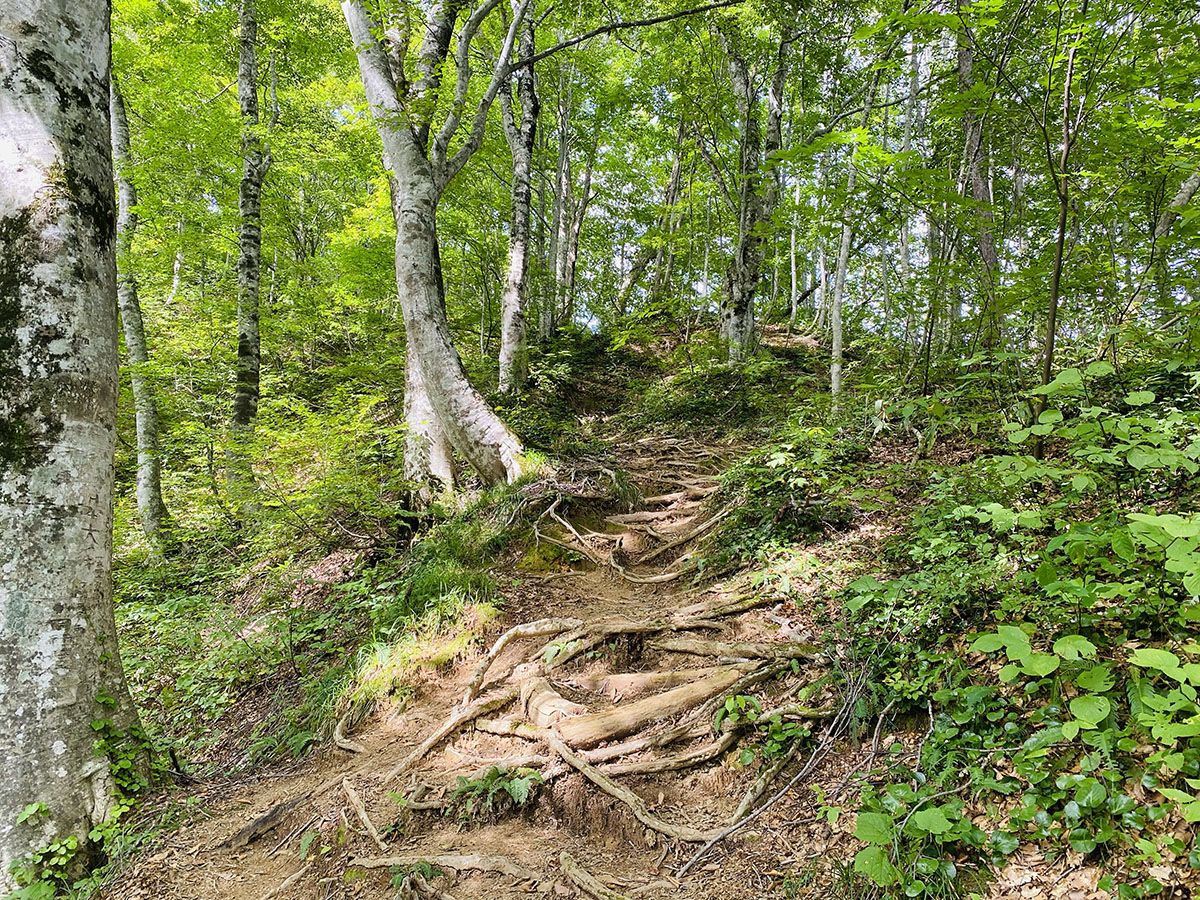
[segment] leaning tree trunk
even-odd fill
[[[499,358],[499,390],[503,393],[520,392],[528,376],[525,306],[527,302],[530,246],[532,193],[531,180],[533,152],[540,106],[532,65],[518,70],[514,77],[521,116],[520,122],[516,122],[511,95],[507,89],[500,94],[505,134],[513,161],[509,264],[501,305],[501,328]],[[519,51],[521,58],[529,58],[537,51],[532,16],[521,34]]]
[[[118,211],[116,225],[116,244],[118,264],[118,304],[130,366],[130,377],[135,410],[135,422],[138,464],[137,469],[136,498],[143,531],[152,542],[158,542],[168,524],[168,515],[161,490],[161,457],[158,410],[151,384],[145,372],[149,358],[136,276],[132,268],[132,243],[137,224],[137,194],[127,171],[131,164],[129,129],[123,97],[114,78],[110,90],[111,130],[117,188]]]
[[[231,420],[233,449],[230,455],[228,481],[235,503],[241,506],[254,491],[254,479],[248,444],[252,434],[260,396],[261,350],[259,307],[261,272],[261,198],[263,182],[271,162],[270,154],[265,152],[257,132],[260,122],[258,96],[256,45],[257,29],[253,0],[241,0],[239,49],[238,94],[242,127],[242,150],[243,170],[239,190],[240,234],[239,238],[237,322],[238,337],[235,388]]]
[[[523,446],[472,385],[451,340],[446,312],[435,215],[443,184],[425,152],[421,135],[408,125],[406,112],[401,106],[387,57],[375,36],[376,29],[359,1],[347,0],[341,5],[353,40],[367,99],[393,173],[393,211],[397,232],[395,250],[397,286],[407,337],[407,353],[415,357],[432,411],[450,444],[488,483],[511,482],[523,473]],[[421,461],[407,458],[406,469],[411,473]]]
[[[73,840],[86,852],[90,829],[108,818],[119,789],[107,759],[95,753],[97,738],[131,734],[137,723],[117,653],[110,570],[117,378],[115,219],[108,100],[110,54],[109,3],[84,0],[65,5],[47,0],[8,0],[0,17],[0,72],[6,73],[0,96],[0,760],[0,888],[14,888],[9,866],[34,850],[56,840]],[[41,811],[17,823],[27,805],[37,803]]]

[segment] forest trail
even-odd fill
[[[795,793],[714,848],[681,879],[675,875],[704,843],[771,796],[803,763],[813,775],[845,721],[823,676],[830,668],[812,645],[812,614],[739,577],[693,589],[686,574],[698,541],[726,513],[710,503],[720,471],[736,451],[687,440],[647,437],[618,449],[618,465],[635,482],[642,500],[613,512],[571,494],[569,482],[539,486],[542,513],[535,528],[536,540],[573,551],[574,565],[542,576],[497,571],[505,597],[503,618],[471,654],[438,671],[418,673],[410,703],[389,715],[376,715],[341,742],[358,752],[329,748],[301,766],[261,772],[207,794],[202,815],[166,838],[153,854],[133,864],[104,895],[111,898],[315,898],[452,897],[461,900],[535,896],[718,898],[779,896],[781,862],[800,863],[827,848],[827,840],[799,857],[788,818],[797,816]],[[526,806],[513,809],[503,785],[492,783],[500,813],[468,812],[451,796],[460,775],[483,785],[494,768],[540,770],[545,779]],[[783,729],[812,728],[813,737],[776,759],[743,751],[766,741],[745,712],[716,717],[729,697],[749,697],[763,710],[778,709]],[[419,860],[432,862],[444,877],[420,866],[392,887],[392,874]],[[838,754],[823,767],[850,768],[850,755]]]

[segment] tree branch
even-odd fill
[[[484,18],[499,4],[500,0],[487,0],[470,15],[459,33],[457,44],[456,62],[457,70],[455,96],[451,109],[442,127],[434,140],[431,156],[436,166],[445,160],[449,142],[461,123],[463,111],[465,107],[471,74],[470,59],[469,54],[471,42]]]
[[[709,11],[739,5],[745,0],[720,0],[713,3],[639,20],[620,21],[596,28],[584,34],[562,42],[530,57],[508,66],[505,74],[511,74],[521,68],[527,67],[554,54],[600,36],[618,31],[650,26]]]
[[[501,49],[496,58],[491,80],[477,108],[471,130],[465,142],[449,160],[445,160],[446,147],[442,147],[442,155],[433,159],[438,178],[439,193],[455,177],[469,158],[482,146],[489,110],[498,93],[513,73],[507,61],[512,57],[518,33],[532,0],[524,0],[515,12]],[[495,0],[489,0],[490,4],[495,6]]]

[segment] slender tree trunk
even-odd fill
[[[523,450],[519,441],[474,388],[451,341],[446,311],[435,212],[443,187],[425,151],[420,129],[411,128],[401,105],[386,53],[377,40],[378,29],[358,0],[347,0],[341,5],[354,44],[366,95],[390,165],[393,170],[393,212],[397,232],[395,250],[397,284],[407,338],[407,353],[414,356],[434,418],[448,442],[489,484],[515,480],[523,472]],[[405,463],[410,477],[424,484],[437,477],[422,460],[411,456]],[[431,459],[438,458],[433,451],[439,442],[429,441]],[[419,397],[414,399],[414,409],[424,402]]]
[[[181,284],[182,270],[184,262],[183,239],[185,227],[182,218],[177,225],[177,231],[179,243],[173,258],[171,286],[165,304],[170,305],[178,295]]]
[[[137,226],[137,194],[129,173],[131,164],[129,128],[124,103],[117,82],[112,80],[110,90],[111,130],[118,205],[116,228],[116,244],[118,267],[118,305],[130,366],[130,377],[135,410],[137,460],[136,500],[144,533],[155,544],[161,540],[169,520],[161,489],[161,455],[158,412],[152,386],[146,372],[149,356],[138,292],[137,280],[132,268],[132,244]]]
[[[998,267],[997,251],[993,231],[993,219],[991,191],[988,177],[987,152],[984,146],[983,120],[969,95],[974,86],[974,49],[970,37],[965,34],[960,37],[958,52],[958,79],[960,92],[968,97],[968,105],[962,115],[962,125],[964,148],[964,189],[969,191],[974,207],[975,219],[974,228],[978,251],[983,264],[984,308],[983,345],[993,349],[1000,340],[1000,318],[997,303],[995,279]],[[960,16],[964,16],[972,0],[958,0]]]
[[[798,277],[798,252],[797,241],[799,210],[801,191],[800,179],[797,177],[794,192],[789,245],[789,263],[790,277],[788,335],[794,330],[798,315],[799,300],[801,287]]]
[[[587,211],[592,199],[592,179],[598,146],[599,133],[594,138],[582,180],[580,198],[577,204],[571,205],[571,215],[565,248],[562,275],[562,294],[561,313],[564,321],[571,322],[574,318],[574,299],[575,277],[583,225],[586,219]]]
[[[764,257],[764,234],[778,201],[779,179],[772,157],[780,148],[782,140],[783,91],[786,82],[788,44],[784,40],[779,43],[767,97],[767,119],[764,131],[759,112],[759,99],[754,76],[741,53],[738,36],[729,28],[721,28],[721,32],[740,120],[737,209],[738,237],[728,269],[725,302],[721,311],[721,335],[728,348],[729,360],[742,360],[752,350],[755,334],[755,298]]]
[[[269,151],[265,153],[257,130],[260,125],[257,68],[257,24],[253,0],[241,0],[239,11],[239,45],[238,94],[242,129],[242,150],[243,170],[239,190],[240,234],[239,238],[237,322],[238,336],[235,388],[231,420],[232,449],[230,454],[228,480],[233,501],[238,508],[248,503],[254,488],[254,479],[248,443],[252,436],[260,395],[261,351],[259,308],[261,273],[261,201],[262,185],[271,162]]]
[[[526,66],[513,75],[522,118],[517,123],[510,88],[501,92],[502,120],[513,163],[509,253],[509,266],[501,302],[501,326],[499,360],[499,390],[503,393],[519,393],[528,378],[525,311],[528,293],[532,190],[531,182],[532,162],[540,105],[532,66]],[[530,58],[536,51],[535,31],[532,16],[522,31],[519,51],[521,58]]]
[[[1059,203],[1059,213],[1056,233],[1054,259],[1051,275],[1041,376],[1041,386],[1045,386],[1052,380],[1057,326],[1057,315],[1060,298],[1067,228],[1070,209],[1070,186],[1068,168],[1072,143],[1071,128],[1072,94],[1076,54],[1076,46],[1074,41],[1067,55],[1062,107],[1062,137],[1057,171],[1052,179]],[[1038,418],[1045,409],[1047,400],[1046,393],[1041,393],[1038,398],[1035,411]],[[1035,442],[1034,453],[1035,458],[1041,459],[1044,451],[1044,440],[1039,436]],[[1088,0],[1081,0],[1081,17],[1087,17]]]
[[[854,192],[856,187],[858,147],[856,143],[850,155],[846,189],[847,202],[844,210],[840,244],[835,273],[832,299],[830,305],[830,321],[832,350],[831,375],[831,392],[835,413],[843,384],[843,317],[844,297],[850,252],[854,233]],[[869,123],[875,93],[880,75],[878,69],[867,87],[861,127],[866,128]]]
[[[547,266],[550,280],[545,296],[541,298],[539,321],[539,336],[543,344],[551,339],[555,331],[561,287],[562,264],[568,226],[571,178],[570,169],[570,135],[569,126],[570,84],[565,73],[560,79],[558,98],[558,145],[554,189],[552,197],[552,215]]]
[[[108,722],[103,735],[125,743],[140,733],[120,663],[112,608],[111,546],[118,347],[113,180],[108,95],[110,62],[109,3],[93,0],[63,4],[46,0],[7,0],[0,22],[0,71],[5,73],[0,99],[0,760],[0,889],[16,888],[9,868],[31,852],[58,840],[77,840],[80,852],[67,865],[76,876],[89,856],[89,830],[108,819],[119,791],[108,760],[96,754],[96,722]],[[42,811],[20,823],[23,809],[40,802]]]

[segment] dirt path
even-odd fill
[[[152,855],[135,863],[102,895],[109,898],[380,898],[398,896],[386,859],[426,860],[437,862],[441,877],[422,867],[401,884],[400,896],[488,900],[530,896],[717,898],[780,896],[779,866],[796,855],[783,820],[797,812],[787,801],[723,842],[682,880],[674,876],[705,840],[726,826],[770,759],[747,762],[741,749],[761,745],[761,733],[733,715],[714,731],[717,711],[728,697],[753,695],[762,708],[785,707],[780,722],[814,731],[776,786],[804,761],[828,719],[804,709],[832,709],[835,699],[826,686],[812,689],[828,666],[800,641],[802,614],[738,580],[694,590],[686,574],[698,539],[714,528],[721,511],[709,507],[722,454],[691,442],[648,438],[625,447],[620,462],[646,498],[632,510],[604,510],[567,497],[547,500],[537,527],[539,539],[573,550],[573,569],[541,578],[504,572],[505,618],[487,640],[494,641],[509,627],[539,622],[538,634],[505,643],[481,671],[487,648],[419,682],[409,707],[387,718],[374,718],[350,736],[361,752],[330,749],[299,767],[267,771],[211,794],[198,820],[168,836]],[[495,767],[530,766],[546,778],[528,805],[499,816],[464,812],[462,803],[448,804],[456,778],[483,778]],[[446,736],[415,757],[415,750],[442,727]],[[457,727],[443,728],[454,711],[462,713]]]

